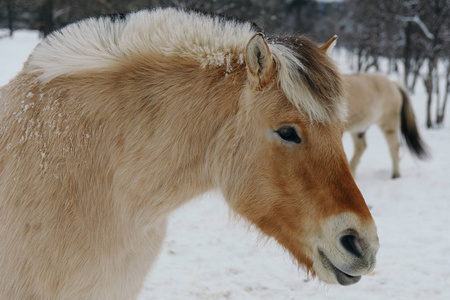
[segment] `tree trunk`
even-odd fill
[[[404,58],[404,68],[405,66],[404,75],[404,82],[406,87],[408,87],[408,77],[410,73],[411,53],[411,40],[412,28],[412,24],[411,22],[407,22],[407,24],[405,28],[405,37],[406,41],[405,42],[404,55],[403,60]]]
[[[446,74],[446,87],[444,91],[444,98],[442,107],[440,111],[440,113],[437,120],[438,125],[442,125],[445,117],[446,106],[448,98],[448,96],[450,93],[450,61],[448,61],[447,69]]]
[[[15,13],[15,9],[14,0],[8,0],[7,3],[8,22],[9,35],[12,36],[13,36],[14,26]]]
[[[430,58],[428,62],[428,72],[427,76],[424,81],[428,97],[427,102],[427,112],[426,124],[427,128],[431,128],[433,124],[432,121],[431,114],[431,110],[433,91],[433,78],[434,62],[434,58]]]
[[[441,107],[440,100],[440,93],[439,74],[438,75],[439,69],[437,63],[434,70],[433,81],[434,90],[436,101],[436,124],[439,124],[440,112]]]
[[[409,85],[409,90],[410,92],[414,92],[417,79],[419,75],[420,70],[424,62],[424,59],[418,58],[417,57],[414,61],[413,73],[413,77],[410,87]]]
[[[46,0],[41,8],[41,26],[40,30],[44,37],[45,37],[49,34],[54,30],[53,9],[53,0]]]
[[[374,67],[376,71],[379,71],[378,58],[379,57],[375,56],[368,57],[368,54],[366,57],[366,65],[364,69],[365,72],[368,72],[370,68]]]
[[[363,51],[363,50],[364,49],[360,48],[358,50],[358,60],[357,73],[360,73],[362,68]]]

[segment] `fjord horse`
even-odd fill
[[[220,189],[229,205],[234,211],[285,247],[307,272],[328,283],[353,284],[374,268],[378,242],[375,223],[351,175],[341,140],[346,109],[341,77],[326,54],[331,42],[320,48],[302,36],[267,39],[250,24],[176,9],[159,9],[133,13],[121,18],[105,17],[81,21],[52,34],[37,46],[19,74],[1,89],[0,142],[0,299],[134,299],[159,252],[165,235],[168,215],[193,197],[213,188]]]
[[[407,90],[402,83],[390,81],[388,78],[380,74],[359,73],[361,74],[343,75],[346,85],[346,96],[348,103],[349,115],[346,124],[345,130],[351,133],[354,146],[354,153],[350,162],[352,173],[355,174],[357,166],[363,153],[367,146],[365,135],[366,130],[371,126],[376,123],[384,134],[388,144],[393,166],[392,178],[396,178],[400,176],[399,163],[399,151],[400,143],[399,132],[401,132],[411,153],[421,159],[427,158],[429,154],[427,148],[420,135],[416,124],[414,112],[411,105]]]

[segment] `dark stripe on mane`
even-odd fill
[[[304,81],[305,86],[309,88],[310,92],[323,106],[331,109],[335,101],[341,99],[344,94],[343,82],[340,73],[335,65],[325,53],[319,49],[317,45],[304,36],[283,36],[285,37],[274,38],[275,42],[282,44],[295,52],[296,56],[304,67],[304,69],[298,68],[299,75]]]
[[[113,22],[126,20],[127,16],[134,11],[126,11],[128,12],[116,13],[108,14],[99,16],[99,18],[103,18],[108,19],[108,18]]]

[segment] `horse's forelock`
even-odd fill
[[[286,37],[280,38],[269,45],[277,64],[279,85],[289,100],[299,109],[307,113],[311,121],[322,122],[332,122],[338,120],[342,121],[346,119],[347,110],[344,98],[343,82],[336,66],[317,46],[305,37]]]

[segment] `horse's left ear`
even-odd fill
[[[272,55],[266,42],[263,33],[257,33],[251,38],[246,47],[245,54],[245,59],[248,71],[249,71],[249,76],[256,80],[256,88],[261,89],[270,82],[273,72],[275,65]]]
[[[336,35],[334,35],[328,42],[318,48],[320,49],[324,52],[326,53],[324,54],[330,55],[336,44],[336,43],[338,36]]]

